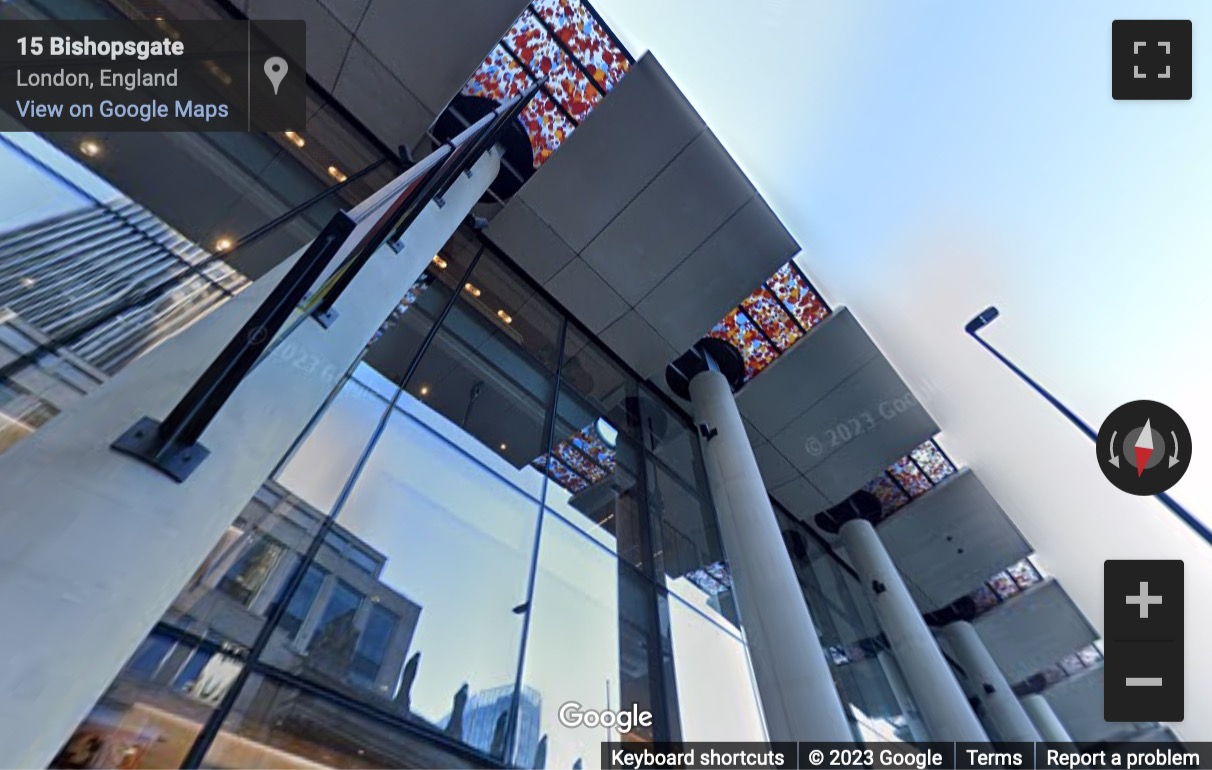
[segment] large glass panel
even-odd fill
[[[739,626],[732,591],[731,580],[720,542],[716,518],[709,501],[659,463],[649,460],[647,472],[649,510],[655,537],[658,569],[666,587],[693,606],[722,623]]]
[[[485,766],[483,758],[476,761],[464,754],[452,752],[431,737],[419,734],[405,719],[384,717],[375,718],[331,700],[260,676],[252,676],[202,761],[203,767],[227,770],[313,770],[317,768],[467,768]]]
[[[686,483],[693,487],[706,485],[698,481],[701,477],[697,437],[683,417],[646,387],[641,387],[639,394],[640,415],[644,448],[655,456],[669,469]]]
[[[677,673],[677,689],[683,741],[766,741],[765,727],[750,670],[746,649],[740,639],[677,598],[670,596],[669,607],[674,662]]]
[[[35,431],[59,412],[57,408],[46,401],[34,395],[16,383],[0,381],[0,454],[12,445]]]
[[[416,401],[409,408],[428,412],[423,420],[400,409],[390,419],[315,562],[324,572],[312,579],[315,597],[302,621],[277,630],[263,661],[429,729],[491,752],[493,732],[470,732],[468,721],[451,717],[483,694],[504,687],[511,693],[519,656],[522,616],[518,609],[524,602],[539,501],[502,477],[497,468],[501,458]]]
[[[51,762],[51,768],[178,768],[202,726],[239,672],[242,665],[217,649],[156,631],[144,640],[105,694]]]
[[[634,382],[609,361],[596,345],[588,344],[580,333],[569,331],[565,362],[561,374],[562,387],[557,404],[553,447],[547,458],[535,458],[534,467],[547,468],[550,479],[546,496],[547,505],[632,565],[648,571],[652,552],[647,519],[643,511],[641,454],[638,442],[617,426],[634,431],[638,424]]]
[[[323,517],[321,513],[273,482],[267,482],[246,506],[177,597],[164,617],[166,623],[199,636],[244,648],[252,646],[269,613],[279,600],[293,573],[298,567],[319,529]]]
[[[320,511],[329,512],[365,449],[373,432],[383,418],[388,404],[439,315],[459,286],[477,250],[475,244],[457,234],[436,255],[371,341],[365,356],[310,433],[278,476],[278,481]],[[332,376],[332,373],[316,372],[315,362],[285,339],[274,354],[289,357],[302,372],[311,376]]]
[[[548,414],[552,398],[562,317],[494,254],[486,252],[460,291],[459,298],[407,386],[407,395],[400,400],[402,408],[504,481],[535,497],[541,493],[544,475],[530,463],[546,453],[549,429]]]
[[[568,390],[568,397],[577,399],[577,407],[604,419],[615,429],[636,436],[640,435],[641,420],[637,381],[630,375],[600,346],[579,329],[570,325],[567,332],[561,376],[562,383]]]
[[[648,710],[658,722],[666,719],[654,700],[653,670],[660,671],[660,636],[654,631],[655,601],[653,586],[625,563],[561,519],[549,514],[545,520],[539,553],[523,679],[525,692],[533,694],[522,702],[514,763],[521,767],[539,767],[538,754],[545,754],[547,767],[598,766],[600,761],[599,743],[610,740],[652,740],[654,727],[635,728],[625,735],[616,728],[597,726],[564,727],[557,715],[561,705],[575,701],[583,709]],[[537,720],[528,718],[527,708],[537,711]]]

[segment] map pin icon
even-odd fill
[[[264,66],[264,70],[273,87],[276,96],[278,93],[279,87],[288,70],[288,66],[286,60],[281,57],[274,56],[267,59]]]

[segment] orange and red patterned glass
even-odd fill
[[[580,476],[586,479],[591,483],[595,483],[606,477],[606,471],[593,463],[576,449],[565,442],[556,446],[553,452],[560,460]]]
[[[804,334],[783,307],[768,290],[762,287],[741,302],[743,309],[761,328],[780,351],[784,351]]]
[[[515,59],[500,45],[496,45],[462,89],[461,93],[468,96],[489,98],[497,102],[502,103],[521,94],[531,83],[530,79]]]
[[[885,473],[880,475],[862,488],[874,494],[879,500],[881,505],[881,514],[885,517],[899,509],[909,502],[909,498]]]
[[[776,359],[779,354],[774,348],[762,335],[755,323],[737,307],[709,332],[710,336],[728,341],[740,351],[745,365],[745,381],[749,380]]]
[[[912,450],[910,454],[931,481],[936,483],[956,472],[955,468],[932,439]]]
[[[1041,581],[1043,579],[1028,559],[1024,559],[1007,568],[1007,572],[1014,580],[1019,587],[1024,589]]]
[[[773,292],[788,310],[805,329],[811,328],[830,313],[821,298],[811,289],[807,282],[792,264],[788,262],[769,279],[768,284]]]
[[[598,435],[592,425],[571,436],[569,440],[572,445],[608,472],[613,472],[617,464],[614,450],[610,449]]]
[[[911,497],[915,498],[932,488],[933,484],[917,467],[909,457],[903,457],[891,466],[888,471],[892,476]]]
[[[575,493],[587,488],[588,484],[585,480],[554,458],[546,457],[538,459],[546,464],[547,475],[560,486],[571,493]]]
[[[535,0],[533,6],[542,18],[585,68],[604,91],[610,91],[626,73],[630,65],[626,55],[607,34],[590,11],[579,0]]]
[[[536,78],[548,77],[547,87],[552,95],[577,122],[583,119],[601,99],[601,95],[571,58],[546,31],[537,18],[531,12],[524,12],[502,39]]]
[[[551,156],[573,130],[574,126],[557,108],[554,102],[540,91],[522,111],[520,118],[530,138],[534,167],[538,168]]]
[[[1021,590],[1010,575],[1004,571],[995,575],[989,580],[989,584],[1000,598],[1005,599],[1016,594]]]

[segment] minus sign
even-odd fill
[[[1127,677],[1125,681],[1127,687],[1159,687],[1163,686],[1163,678],[1159,677]]]

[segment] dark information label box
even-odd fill
[[[302,131],[305,127],[306,62],[305,25],[302,21],[55,20],[51,21],[7,21],[0,25],[0,109],[31,131],[145,131],[165,132],[230,131]]]

